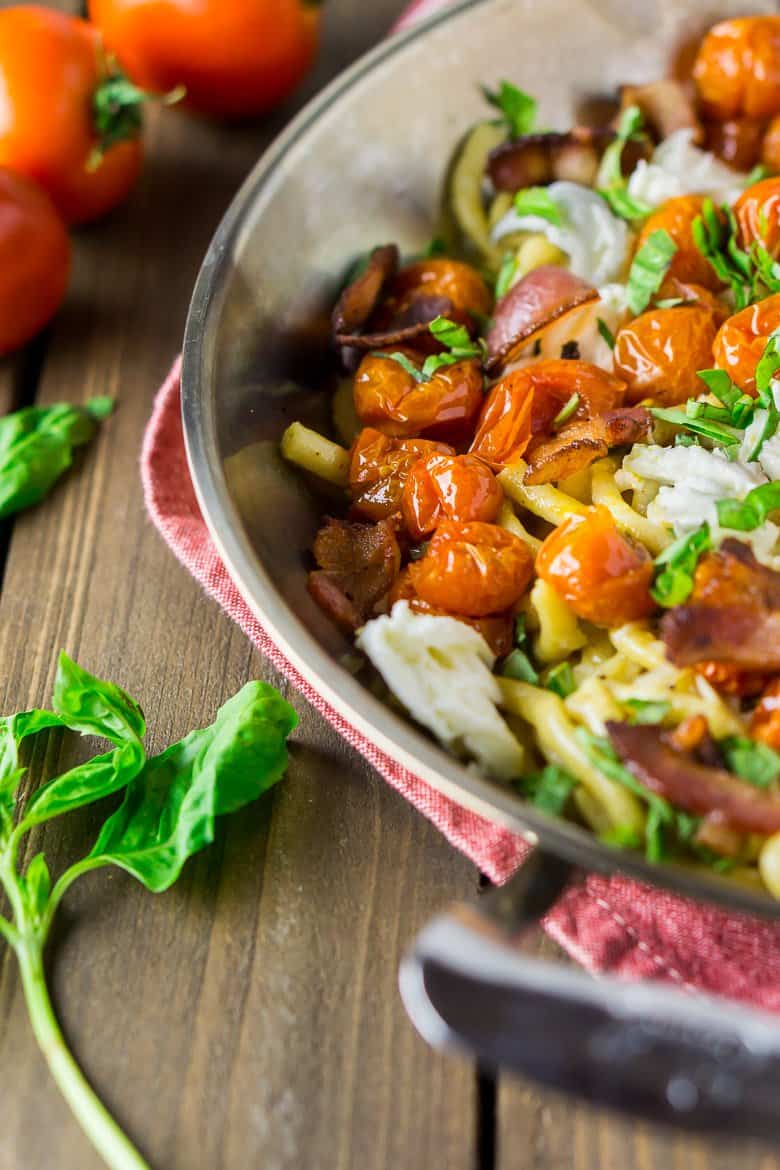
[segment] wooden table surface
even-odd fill
[[[240,129],[215,126],[173,111],[152,111],[148,121],[148,165],[133,198],[108,221],[78,234],[70,298],[51,331],[0,372],[0,409],[111,394],[120,400],[117,414],[51,498],[0,533],[0,699],[5,712],[48,701],[59,648],[137,695],[149,717],[151,750],[211,721],[217,706],[251,677],[266,677],[290,696],[301,716],[288,777],[268,798],[225,823],[214,846],[189,864],[174,890],[155,898],[120,871],[87,876],[69,895],[48,954],[55,999],[67,1037],[96,1089],[157,1170],[675,1170],[771,1170],[780,1164],[768,1150],[716,1148],[612,1118],[515,1081],[482,1079],[467,1062],[433,1054],[414,1033],[399,1002],[396,980],[400,956],[422,924],[449,900],[475,893],[479,875],[293,692],[174,560],[144,514],[138,470],[139,447],[153,397],[180,344],[190,289],[209,238],[241,180],[293,106],[262,124]],[[55,1090],[29,1030],[13,957],[5,952],[0,971],[0,1167],[4,1170],[98,1170],[100,1164]],[[310,93],[383,34],[403,7],[400,0],[328,0],[321,63],[305,89]],[[87,810],[45,828],[28,842],[28,856],[42,846],[55,864],[85,853],[95,836],[96,814]],[[71,743],[55,733],[35,750],[28,783],[74,762]]]

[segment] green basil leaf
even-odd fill
[[[512,252],[506,252],[503,257],[501,266],[495,284],[494,292],[496,300],[500,300],[509,290],[514,280],[518,266],[518,262],[516,254]]]
[[[195,731],[148,762],[127,789],[122,805],[104,825],[89,858],[97,864],[114,864],[126,870],[154,892],[161,892],[174,883],[187,859],[213,841],[216,817],[233,812],[256,799],[280,779],[287,765],[286,739],[298,722],[294,711],[272,687],[262,682],[251,682],[222,707],[211,727]]]
[[[549,764],[541,771],[525,777],[519,783],[521,790],[534,806],[551,815],[561,815],[573,790],[577,785],[578,781],[563,769],[553,764]]]
[[[565,424],[575,413],[580,403],[580,396],[578,392],[574,392],[564,405],[553,421],[553,429],[556,430]]]
[[[686,301],[685,298],[678,297],[659,299],[655,301],[655,308],[662,309],[670,309],[684,304],[695,303],[692,301]]]
[[[630,699],[623,704],[629,711],[629,723],[634,724],[661,724],[671,711],[671,703],[661,700],[652,700]]]
[[[626,185],[599,188],[598,192],[607,203],[614,215],[631,223],[647,217],[653,211],[653,207],[645,202],[634,198],[629,194]]]
[[[753,167],[746,177],[745,184],[746,188],[755,184],[765,178],[770,176],[772,172],[766,165],[759,163]]]
[[[72,463],[73,449],[88,442],[93,437],[99,420],[105,418],[110,399],[99,398],[81,408],[62,404],[46,407],[28,407],[0,418],[0,517],[6,517],[40,502]]]
[[[101,736],[118,745],[142,740],[146,731],[144,715],[138,703],[116,684],[98,679],[61,652],[54,684],[53,703],[55,710],[69,727],[84,734]]]
[[[616,341],[615,337],[604,320],[600,318],[597,318],[597,326],[599,334],[611,350],[614,350]]]
[[[616,826],[600,833],[599,838],[602,843],[615,848],[633,850],[640,850],[643,846],[643,839],[639,832],[630,826]]]
[[[532,187],[519,191],[514,198],[514,209],[520,216],[534,216],[545,220],[557,226],[562,226],[563,221],[561,211],[550,195],[548,190],[543,187]]]
[[[567,662],[563,662],[548,670],[545,681],[545,687],[565,699],[575,691],[576,685],[571,665]]]
[[[720,741],[719,745],[725,757],[729,770],[756,787],[765,788],[775,782],[780,776],[780,755],[766,744],[743,736],[732,736]]]
[[[656,576],[650,592],[654,599],[661,607],[670,608],[681,604],[689,597],[693,587],[695,570],[701,556],[712,547],[709,525],[705,524],[698,529],[674,542],[655,558],[654,565],[662,570]]]
[[[27,829],[70,811],[86,806],[123,789],[139,774],[146,760],[144,748],[139,741],[125,743],[110,752],[98,756],[52,779],[37,790],[29,799],[25,808],[22,822]]]
[[[726,371],[718,369],[706,369],[697,372],[697,377],[703,381],[710,393],[720,400],[727,407],[732,408],[739,400],[742,394],[739,388],[734,384]]]
[[[483,85],[482,91],[485,98],[490,104],[500,111],[509,132],[513,137],[521,137],[532,132],[536,125],[538,105],[535,99],[510,82],[504,80],[499,83],[498,91],[493,91]]]
[[[499,673],[504,677],[526,682],[535,685],[539,685],[539,675],[525,652],[520,649],[513,649],[501,665]]]
[[[440,368],[453,365],[461,361],[476,358],[481,360],[485,352],[485,342],[480,340],[473,341],[466,327],[440,316],[430,323],[429,330],[437,342],[446,347],[449,352],[428,357],[422,365],[422,379],[427,380]],[[396,360],[403,355],[392,355]]]
[[[629,273],[626,298],[628,306],[634,315],[642,313],[662,284],[674,256],[677,251],[677,246],[668,232],[662,228],[651,233],[635,254]]]
[[[741,441],[741,436],[736,429],[728,425],[705,419],[691,418],[686,411],[676,408],[650,408],[650,413],[656,418],[684,428],[694,433],[701,435],[725,446],[738,445]]]
[[[38,853],[31,860],[24,875],[20,878],[20,884],[24,901],[33,924],[38,924],[45,914],[47,907],[51,890],[51,881],[47,863],[43,853]]]
[[[769,335],[761,356],[757,363],[755,373],[755,381],[757,396],[760,402],[766,407],[774,405],[771,387],[771,382],[774,376],[780,369],[780,329],[776,329]]]
[[[400,352],[387,353],[382,351],[372,351],[372,356],[384,358],[394,361],[398,364],[419,384],[423,383],[429,380],[428,376],[405,355]]]
[[[780,482],[776,481],[752,489],[742,500],[730,499],[718,501],[716,507],[719,524],[723,527],[743,531],[751,531],[761,526],[775,510],[780,509]]]

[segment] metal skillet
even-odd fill
[[[485,114],[477,85],[511,76],[540,99],[545,123],[566,125],[582,98],[663,75],[674,50],[720,17],[766,9],[768,4],[619,0],[468,0],[417,29],[386,42],[341,76],[301,113],[259,162],[229,209],[209,248],[194,291],[185,335],[182,396],[185,437],[195,490],[214,541],[245,600],[297,669],[353,726],[447,797],[511,829],[538,847],[531,862],[506,886],[469,907],[457,907],[425,928],[401,968],[401,992],[417,1028],[434,1044],[466,1048],[484,1064],[509,1067],[589,1098],[653,1118],[733,1133],[780,1137],[775,1091],[780,1084],[780,1025],[770,1016],[717,1000],[694,999],[656,984],[632,985],[521,957],[512,945],[584,870],[618,873],[739,911],[777,917],[778,903],[722,879],[666,864],[653,866],[637,855],[608,848],[579,826],[548,817],[496,782],[468,770],[376,697],[342,664],[350,646],[319,611],[306,591],[307,554],[325,504],[279,458],[276,445],[286,424],[296,418],[327,428],[327,397],[317,390],[328,362],[328,314],[345,261],[378,242],[395,241],[412,253],[429,240],[439,186],[453,143],[469,124]]]

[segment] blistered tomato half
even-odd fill
[[[775,257],[780,249],[780,178],[768,178],[752,185],[742,192],[734,205],[734,211],[739,229],[739,242],[744,249],[749,251],[754,242],[762,245]]]
[[[652,559],[645,549],[620,533],[610,512],[605,507],[595,507],[585,516],[572,516],[547,537],[536,557],[536,571],[563,599],[578,616],[600,626],[613,627],[648,616],[656,607],[649,591],[653,575]]]
[[[403,437],[420,435],[458,444],[469,439],[483,401],[483,379],[480,363],[472,358],[441,368],[428,380],[419,381],[391,356],[368,354],[362,361],[355,378],[354,397],[357,414],[363,424],[373,427],[389,435]],[[419,360],[409,350],[405,354],[419,369]]]
[[[685,282],[692,282],[714,291],[722,286],[713,269],[694,243],[692,228],[694,222],[701,214],[703,197],[698,195],[684,195],[667,201],[645,221],[637,242],[637,249],[641,247],[654,231],[663,230],[670,235],[677,248],[667,271],[667,277],[673,277]]]
[[[403,492],[402,509],[406,527],[413,539],[420,540],[431,534],[443,520],[492,522],[497,516],[503,497],[503,492],[491,470],[479,459],[472,455],[456,455],[432,454],[416,461],[409,471]]]
[[[769,118],[780,112],[780,16],[765,15],[724,21],[714,26],[703,40],[694,63],[693,76],[698,92],[702,111],[706,117],[721,121],[742,116],[754,118]]]
[[[372,428],[365,428],[358,436],[352,448],[349,478],[353,513],[363,518],[378,521],[399,511],[404,488],[410,468],[420,459],[436,453],[443,455],[454,454],[453,449],[445,444],[422,439],[399,439],[388,436]]]
[[[410,566],[410,577],[413,587],[424,602],[457,615],[476,618],[503,612],[517,604],[533,577],[533,556],[528,546],[513,534],[495,525],[479,522],[463,524],[445,520],[438,527],[424,556]]]
[[[667,406],[676,405],[702,392],[702,383],[697,377],[697,371],[712,367],[712,349],[717,330],[712,310],[703,304],[692,303],[669,309],[652,309],[635,318],[618,332],[614,352],[614,371],[628,383],[627,401],[633,404],[647,398]]]
[[[714,362],[717,367],[728,372],[732,380],[746,393],[755,394],[755,371],[757,363],[763,352],[769,335],[780,326],[780,294],[775,294],[742,310],[729,318],[720,328],[715,338],[713,349]]]
[[[580,398],[573,418],[588,418],[621,406],[625,392],[625,382],[597,366],[580,360],[551,359],[539,362],[508,374],[492,387],[482,409],[471,451],[497,470],[523,456],[532,437],[549,432],[556,416],[576,393]]]

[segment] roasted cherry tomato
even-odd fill
[[[381,308],[376,316],[376,323],[372,322],[372,329],[381,329],[383,323],[409,311],[414,304],[422,298],[446,298],[452,306],[441,313],[451,319],[470,323],[472,313],[479,318],[489,314],[492,307],[492,296],[484,280],[474,268],[464,262],[443,258],[431,258],[412,263],[401,269],[391,281]]]
[[[186,103],[196,110],[220,116],[235,117],[258,115],[273,106],[296,86],[311,65],[317,45],[320,9],[312,0],[90,0],[89,12],[106,45],[137,84],[152,91],[167,92],[181,85],[186,86]]]
[[[696,372],[712,366],[712,346],[717,330],[712,311],[706,306],[695,303],[668,309],[652,309],[635,318],[618,332],[614,352],[614,372],[628,383],[627,400],[632,404],[647,398],[669,407],[681,403],[703,390]]]
[[[739,228],[739,243],[748,251],[753,243],[760,243],[775,257],[780,249],[780,177],[764,179],[752,185],[742,192],[734,205],[734,211]]]
[[[576,393],[580,398],[574,418],[589,418],[621,406],[625,391],[625,382],[597,366],[578,360],[551,359],[509,373],[493,386],[484,402],[471,451],[497,470],[523,456],[533,436],[549,432],[556,416]]]
[[[422,439],[399,439],[388,436],[372,428],[364,428],[353,444],[350,467],[350,486],[352,497],[352,510],[357,516],[377,521],[399,512],[405,484],[411,467],[422,458],[438,453],[445,456],[454,454],[454,449],[445,444]]]
[[[418,541],[431,534],[444,519],[465,523],[472,521],[492,522],[497,516],[503,497],[502,490],[490,469],[479,459],[472,455],[453,455],[433,454],[417,461],[410,469],[403,492],[402,507],[405,524],[412,538]]]
[[[741,697],[759,694],[767,684],[769,678],[766,674],[742,669],[726,662],[716,661],[707,661],[695,665],[696,672],[703,676],[710,685],[723,694],[734,695]]]
[[[667,278],[672,277],[685,282],[692,282],[709,289],[716,290],[721,287],[721,283],[710,264],[697,248],[693,239],[692,226],[696,218],[701,215],[703,197],[698,195],[685,195],[668,200],[645,221],[637,241],[637,248],[641,247],[652,233],[658,230],[666,230],[678,248],[667,271]]]
[[[389,435],[400,436],[422,435],[457,444],[467,440],[470,435],[483,400],[483,380],[480,362],[471,358],[441,368],[428,380],[420,382],[392,357],[373,353],[364,357],[356,375],[354,387],[355,408],[362,423],[373,426]],[[404,355],[419,368],[419,358],[407,349]]]
[[[716,335],[713,347],[714,362],[717,367],[728,372],[732,380],[746,393],[755,394],[755,371],[757,363],[763,352],[769,335],[780,326],[780,294],[774,294],[742,310],[729,318],[721,327]]]
[[[748,172],[761,160],[764,138],[765,123],[762,119],[748,118],[738,118],[722,122],[714,121],[705,124],[705,147],[728,165],[741,172]]]
[[[44,7],[20,6],[0,10],[0,165],[23,173],[46,189],[66,221],[76,223],[98,218],[125,198],[138,176],[142,159],[140,103],[144,96],[114,72],[108,72],[98,33],[90,24]]]
[[[6,354],[27,342],[48,322],[60,306],[66,292],[70,263],[70,243],[64,224],[50,199],[43,190],[22,176],[0,167],[0,354]]]
[[[751,721],[750,732],[753,737],[767,744],[775,750],[780,752],[780,677],[768,685],[754,711]]]
[[[479,617],[501,613],[517,603],[533,577],[533,556],[528,546],[513,534],[495,525],[478,522],[463,524],[447,520],[439,525],[424,556],[410,566],[410,576],[413,587],[423,601],[456,615]]]
[[[714,26],[703,40],[694,63],[693,75],[698,91],[702,110],[706,117],[721,121],[742,116],[753,118],[769,118],[780,112],[780,16],[765,15],[724,21]]]
[[[658,292],[658,299],[677,299],[689,303],[693,302],[709,310],[712,314],[714,321],[717,327],[730,315],[730,311],[724,302],[711,290],[695,283],[683,281],[676,278],[667,276],[664,280]]]
[[[649,591],[653,576],[653,562],[646,550],[620,533],[609,510],[600,506],[590,510],[587,516],[573,515],[547,537],[536,557],[536,570],[539,576],[555,589],[578,616],[599,626],[613,627],[648,616],[656,607]]]
[[[511,651],[514,638],[515,617],[513,611],[479,618],[466,617],[434,606],[422,600],[415,588],[411,577],[411,566],[402,571],[391,593],[391,605],[400,600],[408,601],[414,611],[433,615],[454,617],[476,629],[485,639],[496,657],[503,657]]]
[[[771,171],[780,172],[780,114],[771,120],[764,134],[761,152],[761,163]]]

